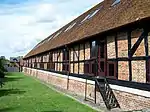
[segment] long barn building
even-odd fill
[[[105,104],[108,109],[119,107],[125,110],[135,110],[142,109],[150,107],[150,25],[150,0],[105,0],[100,3],[63,27],[42,41],[31,50],[24,58],[24,66],[23,71],[26,73],[36,77],[46,82],[83,96],[87,99],[93,99],[97,103],[104,101]]]

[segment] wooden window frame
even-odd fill
[[[94,40],[90,42],[90,57],[92,60],[93,58],[97,58],[98,44],[97,44],[97,40]],[[94,47],[92,45],[93,42],[95,42],[95,46]],[[93,55],[93,54],[95,54]],[[94,53],[93,53],[94,52]]]
[[[108,70],[107,75],[108,78],[117,79],[116,74],[117,76],[116,72],[117,74],[116,66],[117,68],[117,64],[116,61],[108,61],[107,64],[107,72]],[[114,76],[111,76],[109,73],[110,68],[109,67],[110,64],[113,64],[114,66]]]

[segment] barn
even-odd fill
[[[150,22],[150,0],[104,0],[63,27],[58,30],[36,45],[24,58],[24,64],[23,71],[27,74],[35,77],[41,80],[66,90],[74,92],[74,93],[85,97],[85,99],[92,99],[93,103],[99,103],[103,101],[107,109],[118,108],[118,107],[124,110],[136,110],[148,108],[150,107],[150,30],[149,26]]]

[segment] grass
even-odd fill
[[[30,77],[23,75],[23,73],[8,73],[5,84],[3,88],[0,88],[0,112],[95,112],[95,111],[88,107],[68,97],[56,92],[44,85]]]

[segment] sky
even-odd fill
[[[50,35],[80,15],[101,1],[102,0],[0,0],[0,56],[6,56],[6,58],[20,56],[25,56],[30,50],[34,48],[34,46],[42,40]]]

